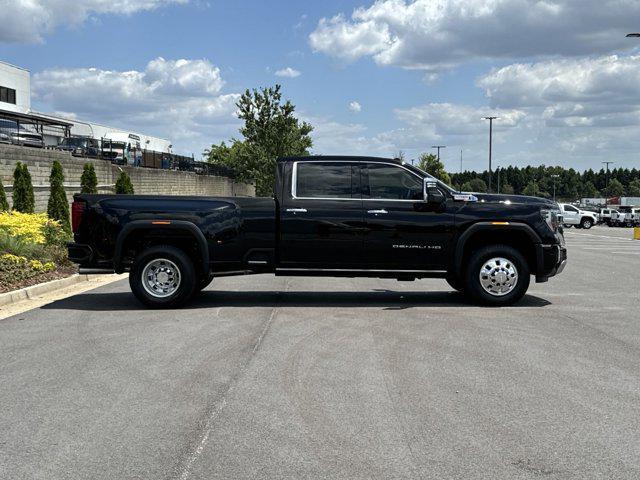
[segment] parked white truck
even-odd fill
[[[575,228],[580,228],[589,229],[594,225],[598,223],[598,214],[594,212],[583,210],[569,204],[559,204],[560,209],[563,217],[563,225],[567,227],[575,226]]]

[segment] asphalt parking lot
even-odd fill
[[[590,230],[567,230],[570,263],[562,275],[545,284],[534,284],[521,305],[499,309],[471,307],[441,279],[409,283],[370,279],[294,278],[259,276],[218,279],[188,309],[160,312],[141,309],[129,292],[124,280],[0,321],[0,479],[98,479],[393,478],[528,479],[640,478],[640,241],[632,241],[631,230],[597,227]]]

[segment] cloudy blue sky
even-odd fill
[[[640,4],[639,0],[325,0],[321,1],[271,0],[0,0],[0,59],[31,70],[34,109],[61,113],[170,138],[178,152],[198,154],[210,144],[238,134],[233,105],[243,89],[282,83],[285,95],[297,105],[300,116],[314,124],[314,153],[392,155],[402,150],[409,159],[437,144],[448,145],[442,156],[449,171],[459,170],[460,149],[464,151],[464,167],[478,169],[486,165],[488,128],[481,116],[497,114],[495,156],[498,165],[555,164],[579,168],[599,168],[602,160],[614,160],[618,166],[640,167],[640,39],[625,39],[625,33],[640,30]]]

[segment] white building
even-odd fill
[[[107,139],[114,143],[129,145],[133,148],[164,153],[170,153],[172,145],[169,140],[141,133],[103,125],[97,123],[38,112],[33,111],[31,107],[30,74],[28,70],[0,61],[0,118],[4,112],[7,118],[12,118],[11,114],[30,117],[35,121],[44,121],[48,120],[66,125],[71,124],[70,132],[71,136],[95,138],[100,141]],[[56,146],[62,141],[65,129],[41,129],[46,146]]]
[[[30,75],[28,70],[6,63],[0,61],[0,110],[5,110],[10,112],[26,114],[30,112],[31,105],[30,96]]]

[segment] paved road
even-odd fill
[[[561,277],[533,287],[524,301],[514,308],[486,309],[470,306],[439,279],[407,283],[385,280],[252,277],[220,279],[187,310],[160,312],[141,310],[122,281],[0,322],[0,479],[54,479],[435,478],[485,479],[570,478],[640,478],[640,242],[632,242],[629,230],[598,228],[567,232],[571,262]]]

